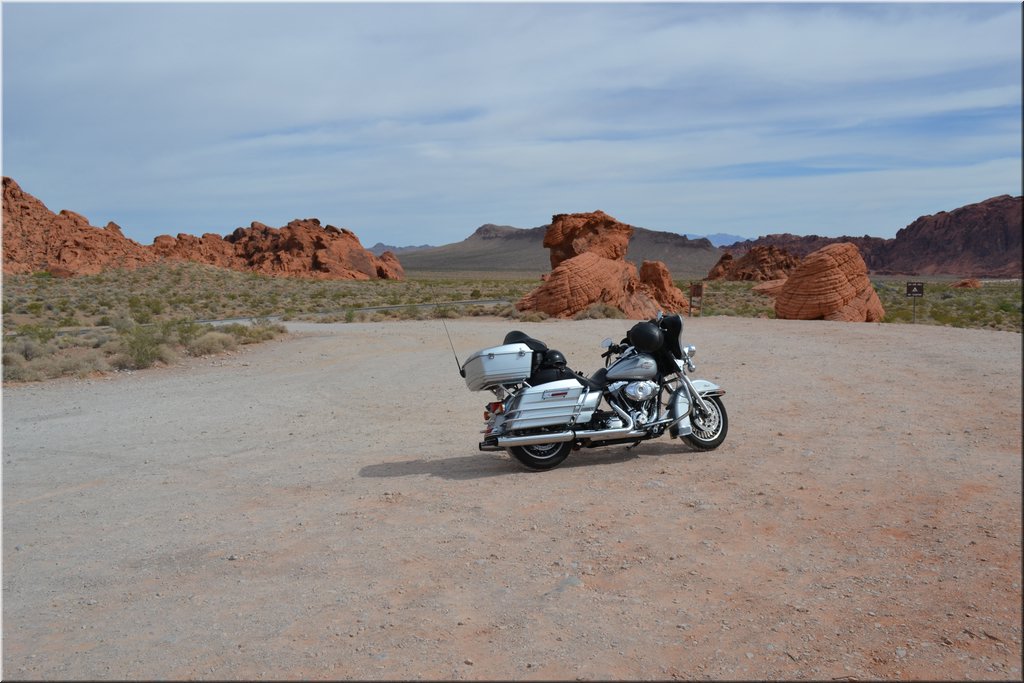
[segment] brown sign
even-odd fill
[[[907,282],[906,293],[906,297],[924,297],[924,282]]]

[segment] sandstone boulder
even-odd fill
[[[807,256],[779,289],[775,301],[775,313],[778,318],[810,320],[818,319],[863,322],[880,322],[886,313],[868,277],[867,267],[856,245],[849,243],[837,243],[826,246]]]
[[[542,278],[543,284],[522,298],[515,306],[520,311],[537,310],[554,317],[571,317],[598,302],[617,308],[633,319],[651,318],[658,312],[687,312],[688,305],[683,293],[673,285],[667,269],[662,262],[645,260],[639,273],[633,264],[624,260],[633,228],[600,211],[590,213],[555,215],[545,235],[544,245],[551,250],[550,256],[553,270]]]
[[[981,282],[977,279],[972,278],[968,278],[957,281],[950,285],[951,288],[981,288],[982,286]]]
[[[589,251],[606,259],[624,261],[630,238],[634,231],[633,227],[618,221],[601,210],[589,213],[561,214],[553,216],[552,221],[545,234],[543,246],[550,250],[550,259],[552,270],[562,262]]]

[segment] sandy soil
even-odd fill
[[[3,674],[6,679],[244,678],[473,679],[1021,679],[1021,335],[919,326],[707,318],[687,320],[685,339],[698,347],[696,374],[725,386],[731,433],[719,451],[699,453],[667,438],[639,446],[577,451],[556,471],[530,473],[505,454],[477,452],[485,394],[466,390],[439,321],[295,326],[298,335],[222,358],[106,378],[9,387],[3,393]],[[625,320],[516,324],[564,352],[575,369],[599,368],[599,340],[625,332]],[[476,319],[449,322],[460,356],[499,343],[511,323]]]

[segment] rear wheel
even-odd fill
[[[728,428],[727,414],[720,396],[704,396],[703,400],[709,409],[705,415],[696,404],[691,415],[692,433],[684,437],[696,448],[702,450],[711,450],[717,448],[725,439]]]
[[[508,452],[526,467],[535,470],[546,470],[554,468],[566,459],[572,449],[572,441],[524,446],[517,446],[508,448]]]

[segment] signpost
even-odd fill
[[[702,311],[702,300],[704,293],[704,282],[691,282],[690,287],[689,312],[689,316],[693,317],[696,309],[696,315],[701,315]]]
[[[916,305],[917,299],[924,296],[924,282],[910,282],[908,281],[906,285],[906,297],[913,299],[913,322],[916,323]]]

